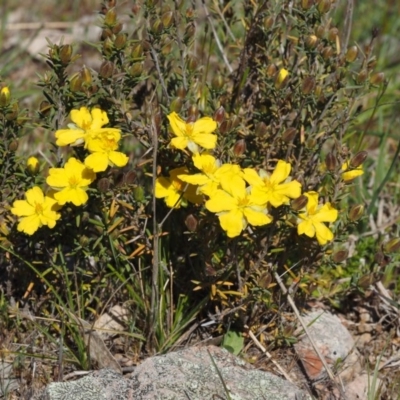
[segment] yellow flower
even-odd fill
[[[29,157],[26,164],[27,166],[28,171],[33,175],[37,174],[37,173],[39,170],[40,165],[39,164],[39,160],[35,157],[31,156],[33,157]]]
[[[198,192],[206,195],[212,197],[221,184],[221,182],[224,182],[226,187],[228,184],[235,185],[243,179],[240,176],[240,168],[238,165],[226,164],[220,165],[220,162],[212,156],[208,154],[203,154],[195,153],[192,158],[195,167],[201,171],[201,173],[189,175],[187,174],[183,175],[179,175],[179,179],[185,182],[195,185],[199,185]]]
[[[186,206],[188,201],[195,203],[201,203],[203,198],[196,193],[197,187],[183,182],[178,177],[179,175],[187,173],[188,171],[186,167],[182,167],[171,170],[169,174],[169,178],[163,177],[157,178],[155,184],[155,198],[163,198],[167,206],[171,208],[180,208],[181,205]]]
[[[6,86],[0,90],[0,107],[5,107],[9,105],[11,96],[9,88]]]
[[[282,68],[279,72],[276,78],[275,82],[275,86],[278,90],[279,89],[282,87],[283,87],[287,80],[289,73],[286,69]]]
[[[51,168],[49,171],[49,175],[46,180],[47,184],[55,190],[54,197],[60,205],[64,205],[65,203],[70,202],[77,206],[83,205],[87,202],[88,198],[86,191],[88,187],[95,179],[96,175],[92,170],[88,168],[80,161],[72,157],[67,162],[63,168]]]
[[[36,186],[25,193],[26,200],[16,200],[13,204],[11,212],[15,215],[21,218],[17,227],[18,231],[31,235],[39,228],[44,225],[48,226],[50,228],[54,228],[56,221],[60,218],[60,214],[56,212],[57,201],[50,197],[44,195],[40,187]]]
[[[268,203],[275,207],[278,207],[289,202],[289,199],[293,199],[299,197],[301,194],[301,185],[297,180],[289,181],[287,180],[291,170],[291,165],[282,160],[279,160],[275,169],[272,174],[270,174],[261,169],[258,174],[254,169],[249,168],[243,169],[243,177],[249,184],[253,186],[253,193],[263,199],[264,203]]]
[[[263,200],[251,192],[250,188],[246,188],[244,180],[240,180],[240,183],[236,182],[236,185],[226,185],[224,190],[219,189],[214,194],[205,204],[206,208],[210,211],[217,214],[219,218],[221,226],[227,233],[228,237],[236,237],[250,224],[254,226],[260,226],[268,224],[272,222],[272,218],[267,214],[267,210],[263,205]]]
[[[194,122],[187,123],[178,116],[177,112],[173,112],[167,116],[169,120],[173,133],[176,137],[171,140],[171,145],[176,148],[182,150],[187,147],[193,154],[199,152],[198,145],[206,149],[214,149],[216,145],[217,136],[211,133],[217,128],[217,124],[211,117],[204,117]]]
[[[60,129],[55,132],[56,142],[57,146],[78,145],[86,143],[86,146],[90,140],[100,134],[107,133],[119,133],[121,130],[114,128],[101,128],[109,122],[106,112],[98,108],[93,108],[90,112],[86,107],[82,107],[78,110],[72,110],[70,116],[73,123],[68,125],[69,129]]]
[[[332,207],[330,203],[326,203],[322,206],[318,206],[318,192],[311,191],[303,194],[308,198],[308,202],[304,211],[299,214],[298,216],[301,221],[298,225],[297,229],[299,235],[304,234],[311,238],[316,236],[319,244],[323,245],[332,240],[334,236],[332,232],[323,222],[335,222],[338,216],[338,211]]]
[[[342,166],[341,168],[343,172],[342,173],[342,178],[345,182],[349,182],[353,180],[359,176],[363,175],[364,171],[363,170],[362,165],[361,165],[354,169],[351,169],[350,164],[349,162],[345,162]]]
[[[101,172],[106,170],[109,165],[111,166],[124,167],[128,162],[129,158],[124,154],[115,150],[118,148],[118,143],[121,137],[119,132],[112,132],[100,135],[89,141],[87,148],[92,153],[85,160],[85,165],[95,172]]]

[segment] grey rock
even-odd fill
[[[270,373],[257,370],[239,358],[222,349],[211,346],[209,347],[192,347],[176,352],[150,358],[144,361],[131,375],[124,377],[114,371],[107,369],[97,371],[77,381],[65,383],[51,383],[37,399],[44,400],[65,400],[69,399],[80,400],[187,400],[228,399],[223,381],[232,400],[305,400],[312,399],[309,395],[292,384]]]

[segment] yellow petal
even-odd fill
[[[307,236],[311,238],[315,236],[315,230],[314,226],[311,221],[307,219],[298,224],[297,229],[299,235],[305,234]]]
[[[120,167],[120,168],[125,166],[128,162],[129,161],[129,157],[123,153],[121,152],[113,151],[109,153],[109,159],[115,166]]]
[[[80,188],[70,188],[68,187],[58,192],[53,195],[60,205],[63,205],[68,202],[72,202],[75,206],[79,206],[85,204],[88,200],[88,196],[85,190],[84,190]]]
[[[93,108],[91,112],[92,118],[91,129],[94,130],[98,129],[107,124],[108,124],[109,120],[106,112],[98,108]]]
[[[200,134],[194,134],[193,132],[192,136],[193,142],[206,149],[212,149],[216,148],[217,136],[213,134],[204,133]]]
[[[208,200],[205,204],[205,206],[208,210],[212,212],[217,213],[225,211],[229,211],[237,208],[237,202],[234,198],[224,191],[220,190],[217,190],[213,197]]]
[[[315,222],[335,222],[338,216],[338,211],[334,208],[333,208],[329,202],[322,207],[313,215],[312,220]]]
[[[252,168],[246,168],[242,170],[243,177],[248,184],[252,186],[264,186],[264,182],[263,180],[256,171]]]
[[[172,138],[170,143],[172,147],[176,148],[180,150],[184,150],[187,146],[189,141],[187,137],[179,136],[181,137]]]
[[[35,208],[25,200],[18,200],[14,201],[13,206],[11,209],[12,214],[13,214],[20,217],[33,215],[37,212],[35,212]]]
[[[318,193],[314,191],[310,191],[303,194],[308,198],[308,200],[306,208],[309,213],[314,213],[316,210],[318,206]]]
[[[363,175],[364,172],[363,172],[362,168],[358,168],[356,169],[347,171],[342,173],[341,175],[342,179],[346,182],[352,181],[353,180],[359,176]]]
[[[234,237],[239,236],[241,232],[246,226],[245,220],[244,220],[242,212],[237,209],[224,213],[219,216],[220,223],[222,228],[227,232],[228,237]]]
[[[194,175],[182,174],[184,175],[179,175],[178,178],[182,180],[184,182],[189,183],[195,185],[204,185],[210,181],[210,180],[206,175],[202,174],[192,174]]]
[[[76,143],[77,142],[81,139],[83,144],[83,139],[85,135],[85,131],[78,129],[62,129],[55,132],[56,141],[56,145],[61,147]]]
[[[172,184],[170,179],[164,177],[160,177],[156,179],[155,186],[155,197],[158,198],[163,198],[169,195],[169,190]]]
[[[209,134],[215,131],[217,127],[217,123],[212,118],[208,117],[204,117],[200,119],[193,123],[193,135],[200,135]]]
[[[315,228],[316,232],[316,236],[319,244],[324,246],[327,242],[331,241],[334,237],[333,233],[331,231],[325,224],[321,223],[314,223]]]
[[[291,169],[291,165],[282,160],[279,160],[277,164],[275,169],[270,177],[270,182],[273,184],[279,184],[285,181],[288,177],[290,173]]]
[[[39,218],[37,214],[33,215],[22,218],[17,227],[17,231],[23,232],[29,235],[32,235],[41,225]]]
[[[79,127],[84,130],[89,129],[92,123],[92,116],[88,109],[85,107],[81,107],[79,110],[75,109],[71,111],[70,116],[72,121]]]
[[[171,208],[180,208],[181,203],[182,203],[181,195],[182,194],[177,191],[173,190],[173,188],[172,188],[168,191],[168,195],[165,198],[165,202],[168,207]]]
[[[106,170],[108,166],[108,157],[106,153],[100,152],[94,152],[85,158],[85,165],[89,168],[93,170],[95,172],[102,172]]]
[[[247,206],[244,210],[244,215],[247,219],[248,223],[254,226],[260,226],[268,224],[272,222],[272,217],[260,211],[257,211]]]
[[[167,116],[168,119],[170,123],[172,131],[174,135],[179,137],[186,136],[186,122],[182,120],[176,112],[173,112]],[[178,147],[176,147],[180,149],[182,148]]]

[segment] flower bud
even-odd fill
[[[145,196],[143,187],[142,186],[138,186],[134,188],[133,193],[134,199],[138,202],[143,202],[145,200]]]
[[[192,56],[188,56],[187,59],[187,67],[190,72],[194,72],[196,70],[198,63],[196,57]]]
[[[52,106],[49,102],[44,100],[44,101],[41,102],[39,106],[39,111],[43,116],[47,116],[49,113],[52,107]]]
[[[114,70],[114,64],[110,61],[104,61],[101,65],[100,67],[99,74],[101,78],[107,79],[111,77],[112,77]]]
[[[291,207],[294,211],[298,211],[301,210],[307,206],[308,200],[307,196],[303,195],[291,201]]]
[[[112,33],[114,33],[116,35],[121,32],[123,28],[123,24],[120,22],[118,22],[112,29]]]
[[[353,168],[357,168],[360,166],[361,166],[368,156],[368,152],[366,151],[359,151],[350,161],[350,167]]]
[[[374,69],[376,67],[377,63],[377,59],[374,57],[368,61],[367,65],[367,69],[370,70]]]
[[[2,88],[0,92],[0,107],[7,107],[10,103],[11,97],[9,89],[7,86],[6,86]]]
[[[384,81],[385,75],[383,72],[379,72],[372,75],[370,79],[370,83],[374,85],[379,85]]]
[[[358,47],[356,46],[352,46],[348,48],[346,53],[345,58],[347,62],[351,63],[355,61],[358,55]]]
[[[137,59],[142,57],[143,55],[143,44],[141,43],[137,43],[133,48],[131,53],[131,57],[134,59]]]
[[[368,77],[368,71],[364,69],[365,70],[363,70],[357,75],[356,79],[357,83],[364,83]]]
[[[336,42],[336,39],[339,34],[339,32],[338,28],[334,27],[330,29],[328,33],[328,37],[329,41],[334,42]]]
[[[266,73],[268,77],[272,77],[276,76],[277,72],[277,68],[274,64],[270,64],[267,68]]]
[[[353,222],[357,221],[363,216],[364,210],[364,205],[360,204],[359,205],[355,205],[350,209],[348,217],[351,222]]]
[[[347,259],[349,254],[348,250],[342,249],[344,250],[339,250],[335,252],[332,256],[332,260],[336,263],[340,263],[346,260]]]
[[[111,38],[113,35],[113,33],[111,29],[105,28],[107,29],[103,29],[101,35],[101,40],[103,40],[103,41],[107,39],[107,38]]]
[[[326,13],[330,10],[331,6],[331,0],[320,0],[318,3],[318,10],[321,14],[325,14]]]
[[[246,151],[247,148],[246,143],[244,139],[239,139],[235,144],[233,150],[234,155],[238,157],[242,156]]]
[[[193,104],[189,106],[187,113],[188,114],[187,121],[189,122],[193,122],[197,120],[199,115],[199,110],[197,106]]]
[[[186,89],[182,86],[177,89],[177,93],[176,93],[179,98],[184,99],[185,99],[187,93]]]
[[[36,175],[39,170],[40,165],[39,164],[39,160],[35,157],[31,156],[33,157],[29,157],[26,164],[28,170],[30,174],[35,175]]]
[[[173,11],[167,11],[161,16],[161,20],[163,25],[165,29],[169,28],[172,24],[173,20]]]
[[[333,48],[331,46],[327,46],[322,49],[321,54],[324,60],[328,60],[333,56],[334,52]]]
[[[127,34],[125,33],[118,33],[114,41],[114,46],[115,48],[120,50],[124,48],[126,46],[127,40]]]
[[[194,38],[196,30],[195,27],[194,23],[189,23],[186,27],[184,35],[184,42],[187,43],[191,41]]]
[[[81,235],[79,239],[79,243],[82,248],[85,248],[89,243],[89,238],[86,236],[85,235]]]
[[[310,35],[306,38],[305,43],[306,47],[310,49],[314,49],[316,46],[318,42],[318,37],[315,35]]]
[[[289,73],[286,69],[282,68],[279,72],[275,80],[275,87],[276,89],[280,89],[287,85],[288,80],[288,77]]]
[[[230,131],[230,124],[228,120],[224,120],[220,125],[219,128],[219,132],[223,134],[224,134]]]
[[[315,28],[315,34],[317,37],[321,39],[322,38],[325,36],[325,27],[321,25],[320,25]]]
[[[78,92],[82,90],[82,86],[83,82],[81,78],[79,73],[75,73],[70,79],[69,85],[71,92],[76,93],[74,92]]]
[[[169,38],[167,38],[163,40],[162,44],[161,53],[166,56],[170,54],[172,50],[173,42],[173,40]]]
[[[198,224],[198,220],[192,215],[194,214],[190,214],[186,217],[185,222],[185,224],[189,231],[191,232],[195,232],[197,228]]]
[[[107,192],[108,191],[110,187],[110,183],[109,179],[104,177],[99,180],[97,184],[98,190],[103,193]]]
[[[103,53],[108,57],[112,55],[113,51],[113,43],[111,39],[110,38],[106,38],[103,43]]]
[[[293,127],[291,127],[287,129],[282,133],[282,140],[287,143],[289,143],[293,141],[297,135],[297,129]]]
[[[261,137],[265,135],[267,131],[267,125],[262,121],[258,123],[255,128],[255,135],[259,137]]]
[[[18,148],[19,144],[18,140],[15,139],[13,140],[9,143],[8,150],[10,150],[12,152],[16,152]]]
[[[225,110],[223,106],[220,106],[215,112],[213,118],[218,124],[221,124],[225,119]]]
[[[267,16],[269,17],[264,18],[264,24],[263,22],[264,27],[266,30],[270,30],[272,27],[274,23],[274,18],[271,16]]]
[[[68,44],[66,45],[61,46],[60,53],[59,51],[60,60],[63,65],[67,65],[71,60],[72,54],[72,46]]]
[[[129,70],[129,74],[133,77],[138,77],[142,74],[143,70],[143,66],[141,62],[140,62],[133,64]]]
[[[306,76],[308,77],[305,77],[302,83],[302,93],[306,95],[307,95],[313,92],[316,84],[315,79],[315,78],[311,76]]]
[[[302,0],[301,3],[301,5],[304,10],[308,10],[309,9],[313,6],[314,2],[314,0]]]
[[[240,118],[236,115],[232,115],[230,118],[230,120],[231,128],[234,129],[239,126],[240,122]]]
[[[113,9],[108,10],[104,18],[104,24],[109,27],[114,27],[116,23],[117,17],[114,7]]]
[[[15,103],[13,103],[11,107],[11,111],[8,111],[5,116],[6,120],[11,121],[17,119],[19,112],[19,105],[16,101]]]
[[[400,238],[394,238],[390,240],[383,246],[384,251],[387,253],[391,253],[396,252],[399,250],[400,250]]]
[[[84,65],[80,72],[80,78],[82,79],[82,83],[86,85],[86,86],[90,86],[92,83],[92,75],[89,69],[85,66]]]
[[[176,97],[170,104],[170,111],[173,112],[179,113],[181,110],[183,105],[183,101],[181,97]]]
[[[216,74],[212,79],[211,83],[211,87],[215,90],[220,90],[224,87],[224,83],[225,83],[224,79],[220,74]]]
[[[333,153],[334,152],[329,152],[331,153],[328,153],[325,159],[325,163],[328,171],[332,172],[336,170],[337,164],[337,159]]]

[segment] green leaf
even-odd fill
[[[228,331],[224,336],[222,344],[222,347],[226,349],[235,355],[237,355],[242,351],[244,343],[244,339],[241,333],[236,331]]]

